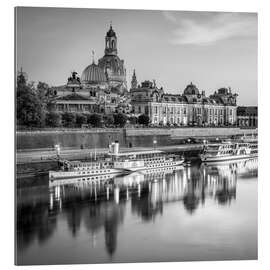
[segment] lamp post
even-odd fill
[[[154,149],[156,149],[157,140],[155,139],[154,138],[153,143]]]

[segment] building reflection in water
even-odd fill
[[[90,182],[77,179],[65,185],[65,181],[60,182],[56,181],[48,187],[18,189],[17,228],[18,249],[26,249],[36,238],[41,244],[52,236],[57,227],[57,222],[60,215],[64,216],[72,237],[77,237],[82,225],[89,233],[90,245],[95,246],[97,240],[96,236],[100,231],[104,231],[105,246],[108,254],[112,257],[117,248],[117,234],[119,226],[123,223],[125,213],[130,202],[131,213],[138,216],[143,222],[154,222],[157,216],[163,214],[165,204],[171,202],[178,202],[182,203],[187,212],[192,215],[196,213],[200,205],[204,205],[207,198],[220,205],[230,205],[236,198],[237,179],[246,178],[257,175],[257,159],[240,162],[215,165],[203,165],[174,168],[177,170],[164,170],[148,172],[137,172],[129,175],[119,176],[103,181],[99,180]]]

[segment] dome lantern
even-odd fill
[[[112,27],[112,24],[110,24],[110,28],[106,35],[105,40],[105,55],[117,55],[117,39],[116,34]]]

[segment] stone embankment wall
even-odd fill
[[[207,137],[224,136],[228,136],[244,134],[248,134],[257,133],[257,130],[253,129],[228,128],[168,128],[158,129],[152,128],[154,129],[127,129],[126,131],[126,135],[129,136],[147,136],[154,135],[152,136],[164,135],[168,135],[172,138],[177,138],[198,137]]]
[[[149,147],[153,146],[153,140],[157,140],[157,146],[175,145],[179,143],[178,139],[192,137],[221,137],[242,134],[248,134],[255,133],[258,131],[248,129],[246,130],[238,128],[132,128],[128,128],[126,129],[93,129],[89,130],[85,129],[71,130],[57,130],[35,131],[20,131],[16,133],[16,144],[18,150],[43,149],[52,149],[55,144],[60,144],[62,148],[81,148],[79,147],[88,148],[106,148],[110,142],[118,140],[122,147]]]
[[[47,149],[54,148],[54,144],[60,144],[61,147],[66,148],[78,148],[82,147],[87,148],[104,148],[108,147],[109,141],[113,141],[118,140],[122,146],[126,143],[123,129],[116,129],[110,130],[100,129],[86,130],[82,129],[80,130],[57,130],[35,131],[25,131],[16,133],[16,144],[18,150],[29,149]]]

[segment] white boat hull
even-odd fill
[[[95,173],[89,173],[86,171],[49,171],[49,180],[51,181],[60,179],[84,177],[97,177],[102,175],[119,174],[127,172],[132,172],[144,170],[149,169],[154,169],[166,167],[181,166],[184,162],[184,160],[181,160],[177,161],[166,161],[162,163],[152,163],[145,166],[132,167],[128,168],[121,168],[101,169],[95,169]]]
[[[250,159],[258,156],[257,155],[257,154],[246,155],[246,154],[244,155],[235,155],[217,156],[213,156],[201,155],[200,157],[202,162],[208,163],[209,162],[220,162],[236,160]]]
[[[122,171],[124,170],[111,168],[112,169],[95,169],[95,173],[84,171],[49,171],[49,178],[50,180],[63,179],[69,178],[86,177],[93,177],[93,176],[97,177],[101,175],[107,175],[114,174],[118,174],[124,172]]]

